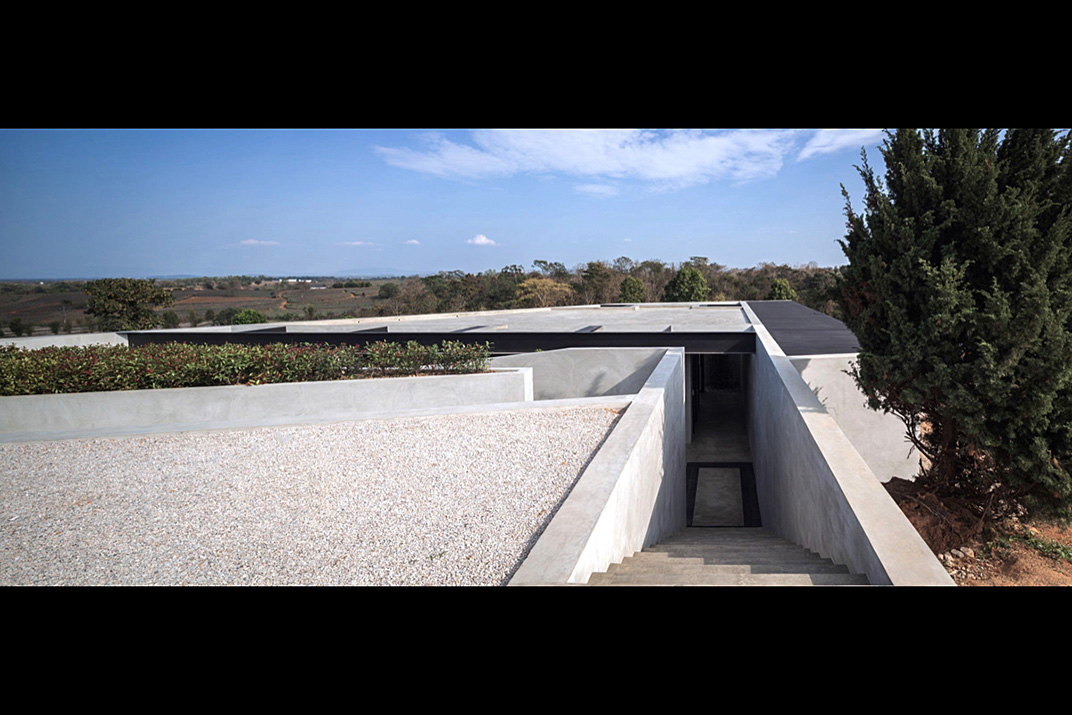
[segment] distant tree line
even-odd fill
[[[63,320],[48,324],[52,332],[79,330],[115,330],[209,324],[222,325],[301,319],[305,320],[411,314],[445,313],[609,303],[725,301],[774,299],[795,301],[831,316],[842,317],[837,290],[842,269],[818,267],[815,263],[794,267],[766,262],[752,268],[729,268],[698,255],[678,265],[653,259],[638,261],[623,256],[611,261],[592,261],[568,268],[562,263],[535,259],[528,270],[517,264],[478,273],[444,271],[433,275],[398,278],[380,285],[371,305],[344,311],[319,313],[313,305],[305,305],[299,315],[287,311],[271,316],[239,307],[205,312],[203,316],[190,309],[180,314],[171,309],[174,289],[199,287],[234,295],[233,291],[275,280],[265,276],[204,277],[161,281],[134,279],[105,279],[97,281],[69,281],[41,284],[0,282],[0,292],[84,292],[88,298],[85,306],[75,306],[70,299],[62,301]],[[372,281],[327,279],[332,288],[371,288]],[[21,318],[5,324],[13,335],[30,334],[34,327]],[[67,318],[67,309],[85,307],[85,316],[73,322]]]
[[[814,263],[795,267],[765,263],[753,268],[727,268],[702,256],[695,256],[677,265],[657,260],[635,261],[627,257],[620,257],[611,262],[593,261],[568,269],[562,263],[539,260],[533,261],[530,271],[517,264],[477,274],[453,271],[382,285],[379,294],[380,304],[362,313],[372,315],[442,313],[624,302],[633,303],[756,300],[794,300],[823,313],[837,317],[841,315],[836,292],[840,268],[821,268]]]

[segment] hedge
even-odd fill
[[[102,345],[71,347],[50,347],[34,350],[9,346],[0,347],[0,395],[5,396],[183,387],[263,384],[428,374],[461,374],[487,371],[491,346],[447,341],[440,345],[424,346],[412,341],[404,345],[379,341],[365,346],[330,346],[321,344],[211,345],[171,343],[140,346]]]

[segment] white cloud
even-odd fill
[[[624,238],[623,241],[626,242],[632,242],[632,239],[630,238]]]
[[[279,241],[247,239],[239,242],[239,245],[248,246],[276,246],[280,245]]]
[[[351,241],[347,242],[341,242],[335,245],[362,247],[374,247],[379,246],[379,244],[370,242],[360,241]]]
[[[468,240],[466,244],[482,246],[494,246],[498,244],[481,233]]]
[[[670,190],[721,179],[743,181],[771,177],[779,171],[787,154],[795,149],[800,133],[788,130],[653,131],[637,130],[482,130],[463,135],[459,133],[448,138],[442,134],[424,135],[425,149],[374,147],[385,161],[394,166],[447,178],[472,179],[508,176],[524,173],[559,173],[575,176],[642,180],[661,190]]]
[[[619,194],[619,189],[615,186],[603,184],[585,184],[573,186],[576,191],[594,196],[603,197],[611,197]]]
[[[879,130],[821,130],[815,133],[799,153],[797,160],[802,161],[812,157],[836,152],[852,148],[858,152],[861,146],[877,144],[883,138],[883,132]]]
[[[412,240],[409,240],[405,241],[405,245],[412,245],[417,246],[421,245],[419,241],[411,239]]]

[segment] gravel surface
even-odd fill
[[[613,425],[619,412],[598,408],[543,409],[237,430],[10,444],[0,444],[0,585],[198,584],[203,585],[500,585],[507,582]]]

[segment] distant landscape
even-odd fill
[[[593,261],[567,269],[562,263],[535,260],[528,270],[517,264],[480,273],[442,272],[433,275],[366,278],[326,276],[281,276],[249,275],[157,278],[155,284],[173,292],[174,304],[158,311],[160,326],[171,328],[230,324],[238,311],[253,310],[269,322],[347,318],[540,307],[617,302],[655,302],[666,299],[667,286],[686,267],[704,279],[688,298],[696,300],[754,300],[786,296],[828,315],[841,316],[835,290],[840,268],[814,265],[792,266],[767,263],[751,268],[728,268],[697,255],[682,264],[672,264],[657,260],[634,261],[624,256],[611,261]],[[3,336],[96,332],[96,318],[86,313],[87,297],[83,280],[40,280],[0,281],[0,328]]]

